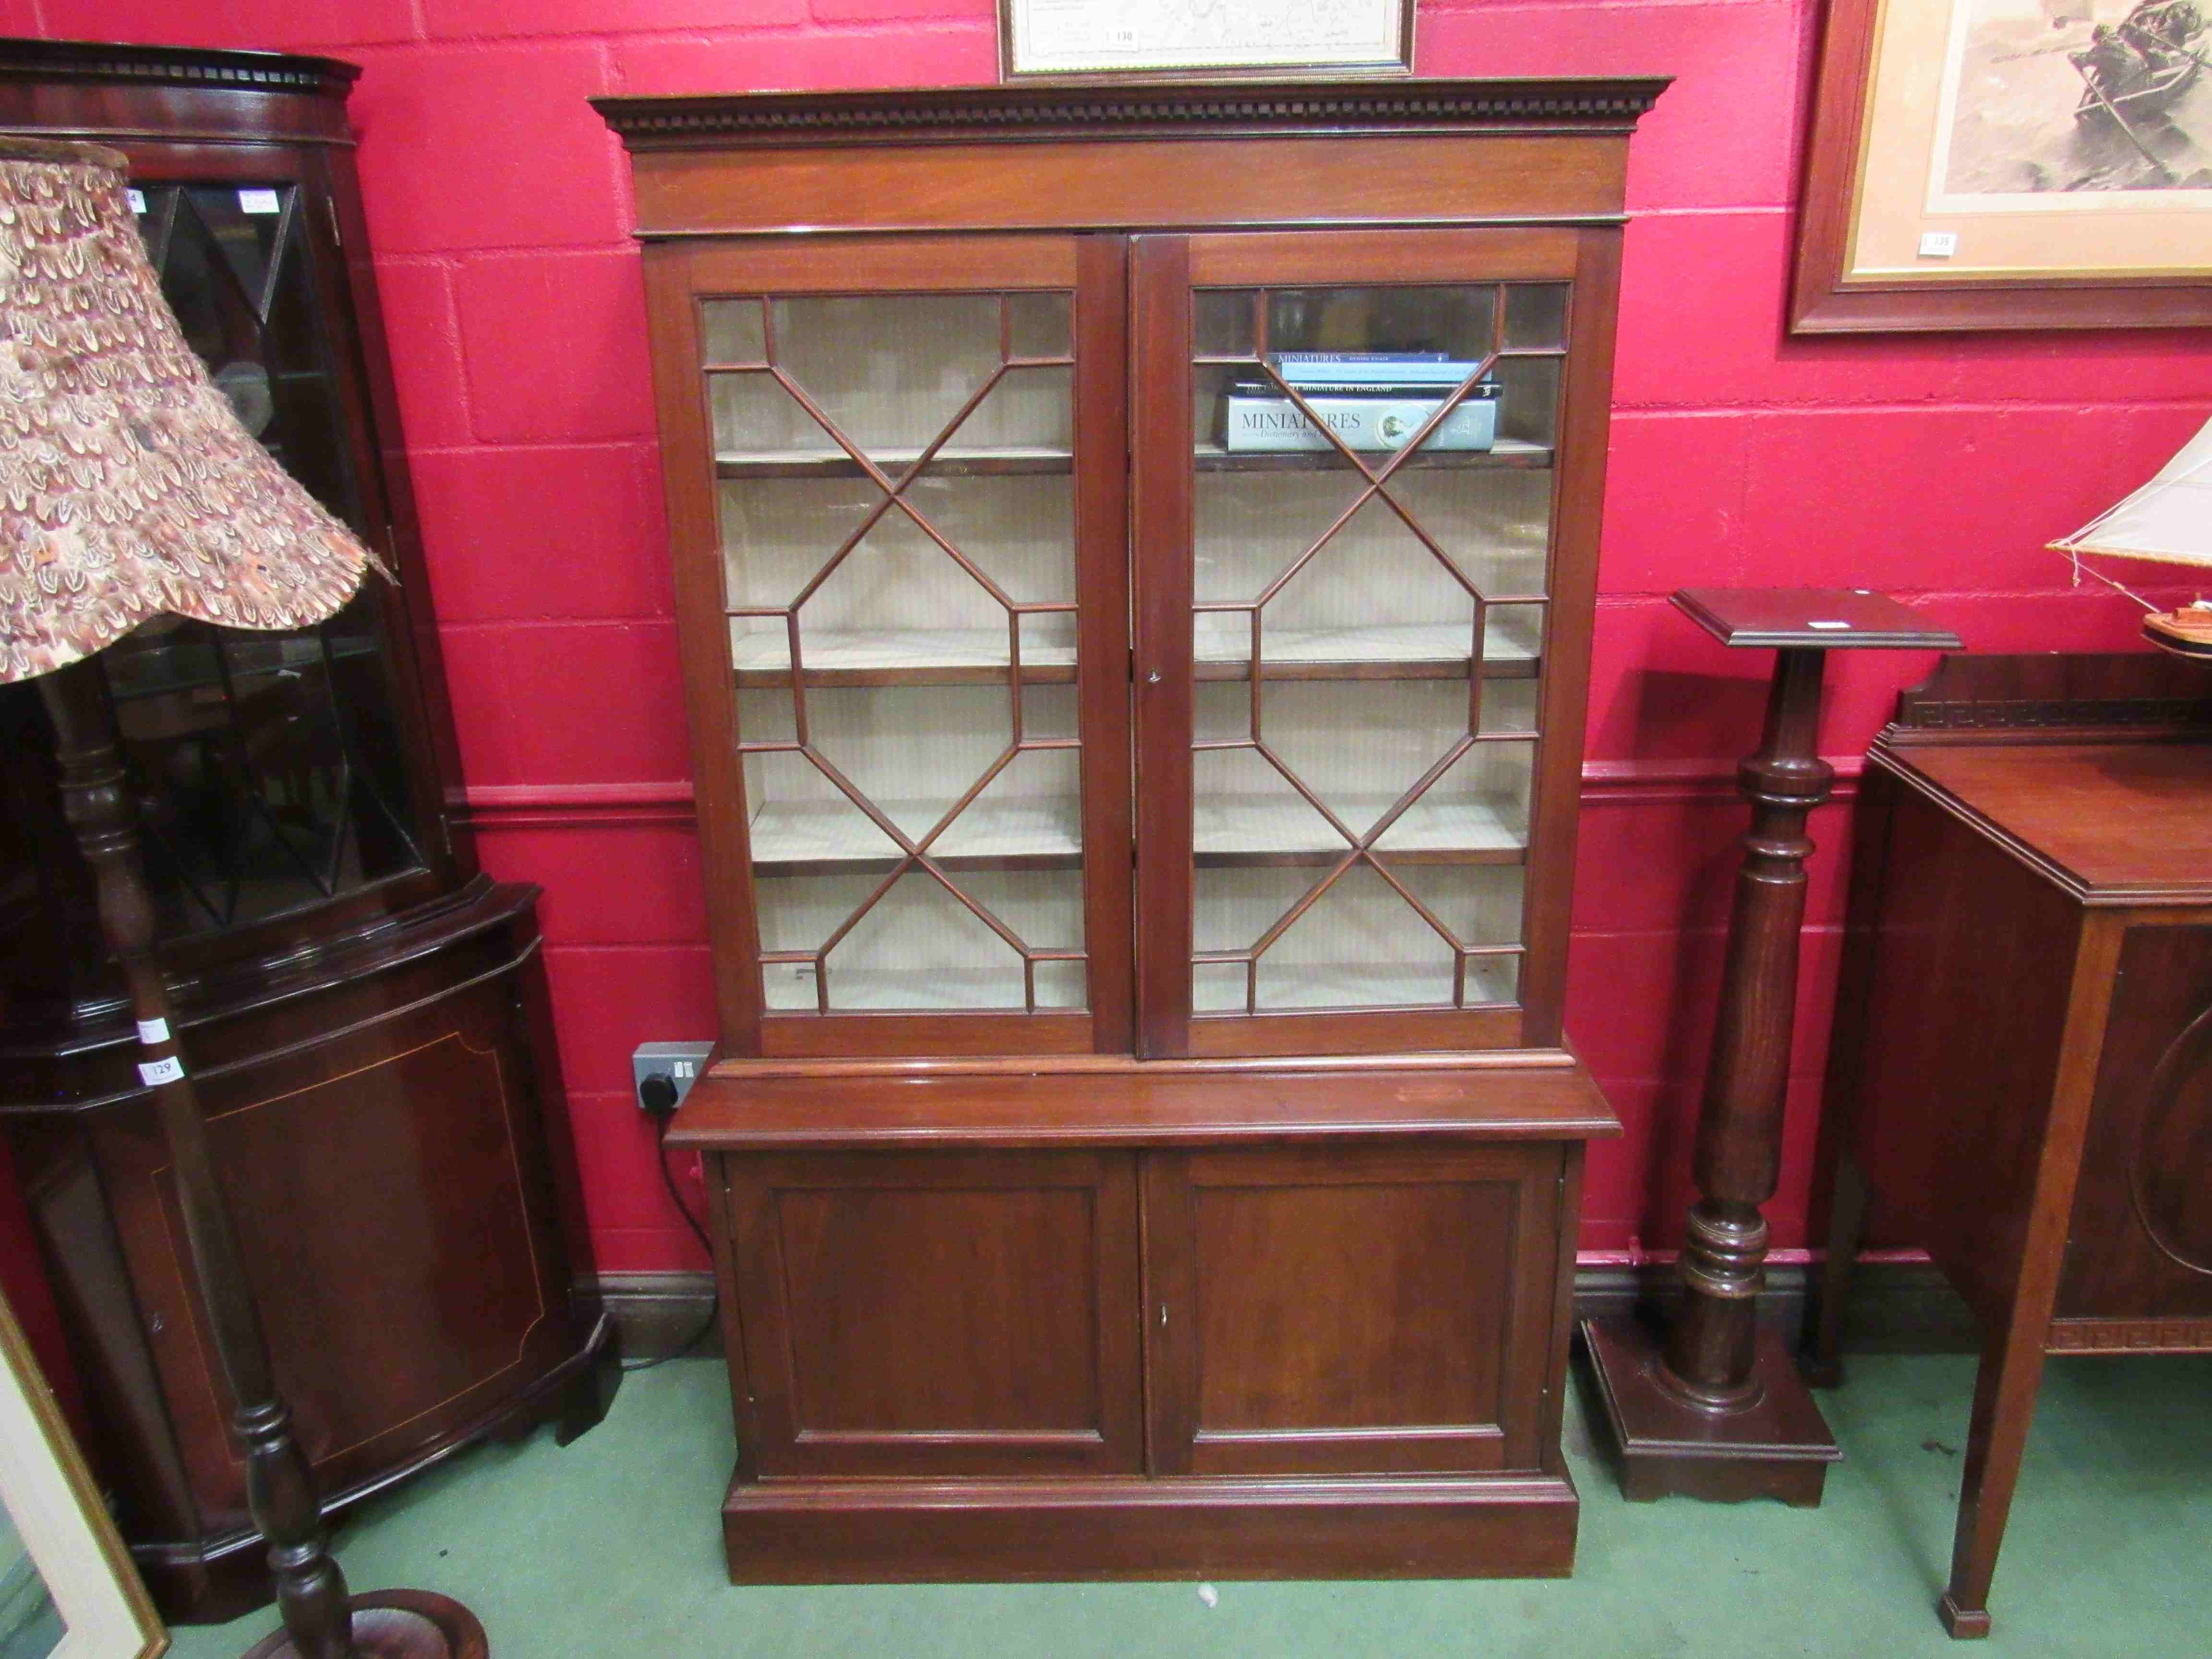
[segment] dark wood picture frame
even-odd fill
[[[2185,279],[2165,275],[2056,277],[2044,275],[1966,279],[1938,274],[1847,281],[1846,263],[1869,131],[1867,109],[1881,13],[1880,0],[1829,0],[1817,61],[1814,109],[1807,143],[1789,322],[1792,335],[1921,331],[2203,326],[2212,324],[2212,270]]]

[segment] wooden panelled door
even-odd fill
[[[1138,1199],[1133,1154],[1068,1152],[727,1158],[724,1161],[727,1228],[739,1306],[731,1343],[751,1390],[737,1402],[741,1455],[762,1476],[1137,1474],[1142,1455],[1137,1307]]]
[[[657,337],[681,343],[657,356],[662,441],[676,453],[713,458],[669,490],[702,830],[714,932],[740,947],[717,952],[718,994],[728,1053],[770,1056],[1126,1051],[1131,999],[1123,246],[1118,237],[1003,236],[945,242],[867,239],[654,246],[647,255]]]
[[[1561,1149],[1542,1146],[1323,1148],[1148,1154],[1145,1161],[1145,1300],[1151,1468],[1161,1474],[1462,1473],[1537,1468],[1549,1413],[1546,1395],[1560,1243]]]
[[[1147,1055],[1226,1055],[1538,1046],[1557,1042],[1609,351],[1615,233],[1487,228],[1136,237],[1131,275],[1137,433],[1133,502],[1137,626],[1139,1042]],[[1382,356],[1433,390],[1395,412],[1328,379],[1331,362]],[[1379,425],[1355,447],[1331,422],[1354,407]]]

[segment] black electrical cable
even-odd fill
[[[678,1187],[666,1156],[665,1138],[675,1111],[672,1088],[667,1107],[657,1109],[648,1101],[647,1109],[656,1125],[656,1158],[665,1187],[674,1204],[703,1249],[712,1257],[713,1249],[704,1228]],[[703,1322],[682,1345],[667,1353],[650,1360],[626,1364],[622,1369],[627,1373],[653,1369],[670,1360],[688,1356],[713,1329],[719,1316],[719,1288],[717,1285]]]

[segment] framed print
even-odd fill
[[[12,1313],[0,1299],[0,1653],[10,1659],[156,1659],[169,1642]]]
[[[1200,71],[1279,74],[1307,70],[1332,73],[1410,74],[1412,63],[1414,0],[1127,0],[1109,5],[1093,0],[1000,0],[1002,78],[1111,76],[1164,76]]]
[[[1830,0],[1801,214],[1790,325],[1794,333],[2212,325],[2212,4],[2204,0]]]

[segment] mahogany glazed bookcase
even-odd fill
[[[1560,1027],[1628,137],[1662,81],[1108,85],[601,100],[633,155],[718,995],[720,1048],[670,1137],[705,1154],[740,1451],[723,1520],[732,1577],[752,1580],[1171,1575],[1565,1574],[1571,1566],[1577,1501],[1558,1448],[1583,1142],[1618,1127]],[[1417,354],[1468,368],[1394,449],[1256,453],[1224,441],[1232,391],[1287,400],[1282,353]],[[1495,444],[1451,449],[1437,438],[1458,400],[1496,396]]]

